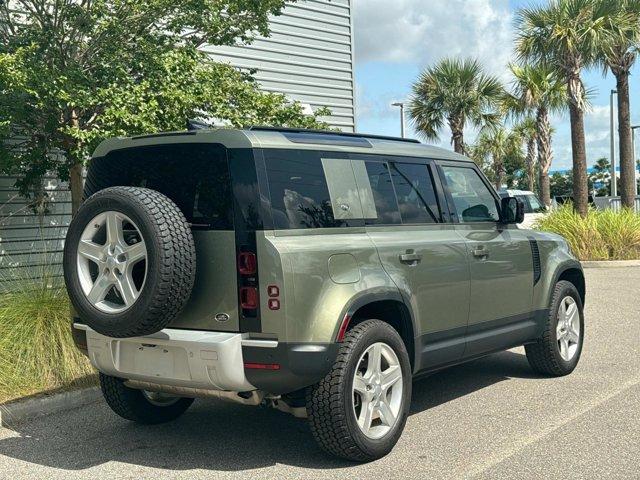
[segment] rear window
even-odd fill
[[[159,191],[174,201],[194,228],[222,230],[233,230],[231,184],[225,147],[208,144],[172,144],[132,148],[112,151],[104,157],[92,160],[88,171],[85,195],[88,196],[98,190],[112,186],[139,186]]]

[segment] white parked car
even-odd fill
[[[518,224],[518,228],[527,229],[531,229],[536,221],[546,212],[546,208],[542,202],[539,199],[536,194],[530,191],[522,190],[506,189],[499,192],[500,197],[515,197],[522,201],[524,205],[525,216],[524,221],[520,224]]]

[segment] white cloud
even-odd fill
[[[513,17],[506,0],[354,0],[355,51],[358,62],[377,61],[417,63],[421,68],[445,56],[475,57],[479,59],[489,71],[501,76],[506,75],[506,65],[512,53],[513,33]]]
[[[507,86],[510,81],[507,64],[514,59],[514,14],[507,0],[354,0],[355,56],[359,66],[373,65],[379,77],[358,80],[357,92],[358,118],[370,120],[370,130],[374,133],[377,124],[383,133],[395,134],[398,111],[388,105],[393,101],[405,99],[410,95],[409,86],[418,72],[444,57],[476,57],[489,73],[499,76]],[[609,156],[609,105],[596,105],[585,115],[586,146],[589,166],[602,156]],[[553,116],[552,123],[555,130],[553,145],[554,151],[553,169],[571,168],[572,160],[569,114]],[[431,142],[450,148],[450,132],[445,127],[440,134],[440,142]],[[400,78],[393,70],[412,70],[412,78]],[[477,132],[470,128],[465,131],[465,140],[472,143]]]

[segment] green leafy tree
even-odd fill
[[[562,196],[574,198],[574,176],[571,169],[565,172],[555,172],[551,175],[550,184],[551,193],[552,197]],[[589,192],[593,190],[593,182],[589,177],[587,183]]]
[[[606,21],[607,9],[593,0],[551,0],[547,5],[524,8],[518,12],[517,25],[518,30],[517,47],[520,58],[524,61],[548,64],[555,68],[565,83],[568,95],[571,129],[574,183],[574,207],[583,217],[587,215],[588,207],[588,187],[584,122],[584,114],[587,107],[585,89],[582,79],[582,70],[594,65],[602,45],[612,36]]]
[[[446,122],[451,132],[451,142],[457,153],[465,154],[464,129],[468,124],[481,129],[498,126],[501,119],[499,112],[500,100],[505,90],[497,77],[486,74],[477,60],[446,58],[424,71],[413,85],[413,92],[409,108],[409,114],[419,134],[429,140],[438,140],[439,132],[444,126]]]
[[[600,45],[599,56],[599,61],[604,68],[610,70],[616,79],[616,84],[618,95],[618,113],[620,161],[620,178],[619,187],[622,205],[629,208],[633,208],[636,194],[635,163],[633,152],[630,113],[629,77],[637,58],[637,50],[640,43],[640,0],[594,0],[600,9],[605,13],[605,25],[610,34],[606,38]]]
[[[472,156],[483,169],[487,175],[494,183],[496,190],[500,190],[504,185],[511,186],[517,176],[516,172],[524,167],[524,155],[522,151],[522,141],[520,136],[516,133],[510,131],[503,127],[498,127],[483,131],[480,135],[472,151]]]
[[[512,88],[505,98],[505,106],[512,115],[516,117],[535,115],[535,120],[537,151],[537,159],[540,182],[540,192],[542,200],[548,207],[551,203],[551,199],[549,187],[549,172],[553,161],[552,142],[553,132],[550,121],[550,114],[560,112],[566,108],[567,100],[566,88],[560,77],[551,65],[540,64],[510,65],[513,78]],[[530,186],[532,185],[531,178],[533,171],[529,169]]]
[[[593,167],[592,171],[590,175],[590,180],[596,188],[596,195],[601,196],[605,196],[610,195],[611,189],[611,184],[610,171],[611,165],[607,157],[601,157],[596,162]]]
[[[527,189],[534,192],[536,183],[535,179],[536,175],[537,159],[537,149],[538,131],[536,121],[533,117],[528,116],[517,123],[514,127],[514,131],[522,140],[526,146],[526,157],[525,161],[526,167]]]
[[[11,10],[6,0],[0,2],[0,170],[23,175],[18,184],[23,195],[37,190],[46,171],[56,171],[61,178],[70,180],[73,212],[79,207],[82,195],[82,168],[97,144],[107,137],[183,129],[187,118],[202,116],[224,120],[235,127],[254,124],[311,127],[323,126],[315,118],[305,116],[300,105],[289,102],[281,95],[262,93],[248,74],[210,60],[201,47],[208,45],[230,45],[239,42],[250,42],[255,34],[268,35],[268,15],[277,15],[285,4],[284,0],[99,0],[77,2],[53,0],[11,0]]]

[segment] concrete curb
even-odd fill
[[[102,397],[99,387],[92,387],[79,390],[20,400],[6,404],[0,405],[0,427],[9,427],[18,423],[38,417],[66,411],[99,401]]]
[[[634,267],[640,267],[640,260],[624,260],[620,261],[581,261],[583,268],[611,268]]]

